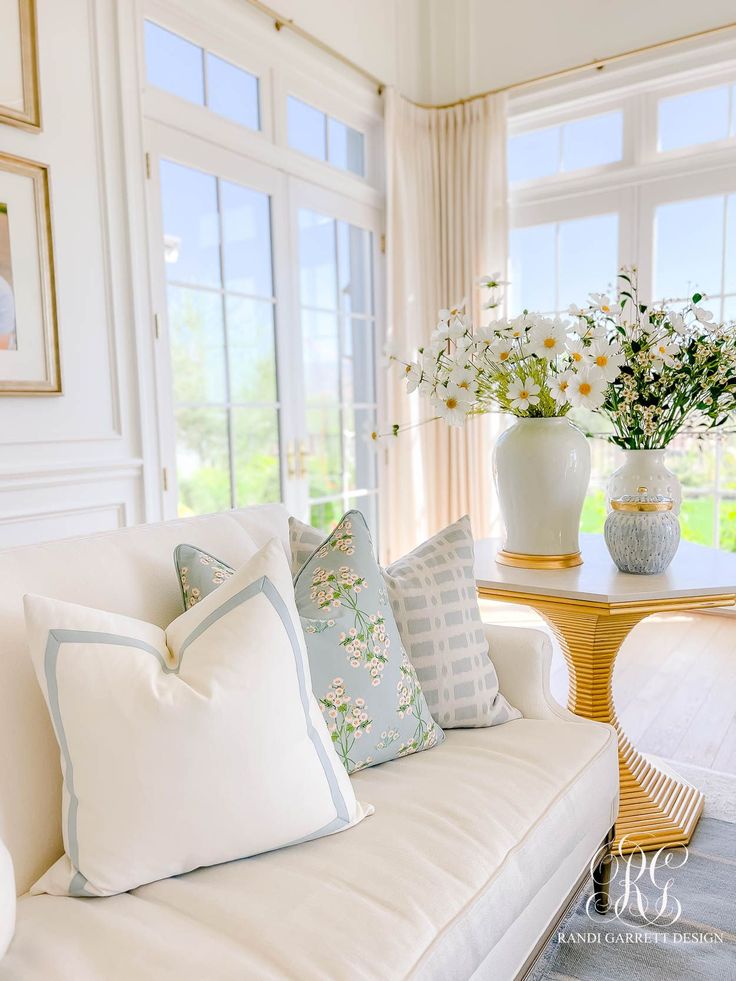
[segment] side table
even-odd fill
[[[659,612],[691,611],[736,605],[736,555],[683,542],[673,563],[662,576],[637,576],[619,572],[611,559],[601,535],[581,535],[583,566],[555,571],[514,568],[496,563],[495,556],[502,543],[491,538],[476,543],[476,578],[479,596],[529,606],[543,616],[559,641],[569,669],[568,709],[582,717],[611,724],[618,733],[621,800],[617,822],[615,848],[623,839],[623,851],[649,850],[688,843],[704,807],[703,793],[674,774],[659,769],[635,748],[618,723],[613,697],[612,680],[616,656],[628,634],[642,619]]]

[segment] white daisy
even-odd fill
[[[553,360],[565,350],[567,339],[566,325],[558,319],[541,318],[531,329],[529,337],[530,348],[535,354],[548,360]]]
[[[464,391],[468,397],[475,396],[477,390],[475,373],[470,366],[461,367],[457,366],[450,372],[450,381]]]
[[[710,311],[700,306],[693,306],[693,313],[700,324],[709,324],[714,318],[714,314]]]
[[[589,295],[592,301],[592,305],[598,310],[605,314],[612,316],[620,313],[621,308],[619,304],[611,300],[607,294],[591,293]]]
[[[475,347],[479,353],[483,353],[490,348],[496,338],[496,331],[493,326],[488,325],[477,328],[473,336]]]
[[[451,382],[438,387],[433,398],[433,405],[438,414],[449,424],[455,426],[463,426],[470,404],[467,392]]]
[[[567,352],[573,365],[577,367],[582,367],[589,362],[588,351],[581,338],[575,336],[567,339]]]
[[[527,378],[522,381],[515,378],[510,384],[507,391],[508,398],[512,407],[519,410],[527,410],[530,406],[537,405],[540,401],[539,397],[540,387],[531,378]]]
[[[687,327],[683,317],[681,314],[673,312],[669,314],[669,323],[674,331],[681,336],[684,336],[687,332]]]
[[[489,349],[490,356],[495,362],[502,363],[508,362],[511,358],[514,352],[514,339],[510,338],[500,338],[495,341]]]
[[[572,380],[574,376],[573,373],[568,371],[560,374],[554,377],[549,384],[550,393],[555,402],[560,406],[567,404],[569,400],[569,391]]]
[[[439,311],[439,325],[448,324],[453,320],[460,317],[465,314],[467,300],[464,296],[461,303],[450,308],[444,308]]]
[[[664,339],[654,343],[650,349],[649,354],[653,362],[653,367],[660,372],[663,366],[673,367],[676,363],[676,357],[679,352],[679,346],[674,343],[669,343]]]
[[[624,354],[617,346],[598,341],[589,348],[589,361],[591,368],[600,373],[607,382],[611,382],[618,376],[621,366],[625,360]]]
[[[534,322],[526,315],[522,314],[508,323],[506,327],[506,331],[508,335],[515,339],[518,339],[524,337],[527,330],[532,324]]]
[[[575,406],[585,407],[593,410],[599,408],[603,403],[607,384],[601,372],[596,372],[591,369],[584,369],[573,374],[567,392],[569,402]]]
[[[408,393],[412,393],[418,388],[420,383],[422,380],[422,371],[419,365],[415,363],[405,364],[404,373],[407,385],[407,389]]]
[[[477,279],[477,284],[482,287],[490,289],[496,289],[496,288],[508,285],[508,281],[505,281],[500,278],[501,273],[495,273],[491,274],[488,274],[481,276]]]

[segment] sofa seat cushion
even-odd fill
[[[468,977],[582,837],[589,836],[591,855],[607,830],[617,806],[618,780],[615,736],[608,726],[522,719],[494,728],[452,731],[438,750],[359,772],[352,780],[357,795],[376,804],[376,815],[347,833],[153,883],[127,894],[100,900],[26,895],[19,901],[16,936],[0,968],[0,980],[66,978],[83,981],[137,978],[221,979],[298,977],[302,979],[343,978]]]

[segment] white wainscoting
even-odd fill
[[[144,520],[142,493],[142,461],[137,458],[110,464],[83,463],[59,467],[46,466],[10,473],[0,471],[0,549],[109,531]]]
[[[122,83],[118,47],[119,0],[37,0],[40,76],[43,128],[39,134],[0,126],[0,151],[49,164],[63,391],[60,397],[0,397],[0,548],[99,532],[160,517],[160,474],[154,405],[142,398],[151,355],[137,343],[136,327],[144,328],[150,306],[144,289],[135,289],[129,233],[128,171],[142,172],[143,160],[125,158],[122,119],[123,106],[136,103],[135,79]]]

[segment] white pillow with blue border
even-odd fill
[[[33,887],[31,892],[78,896],[107,896],[200,867],[239,859],[348,829],[373,810],[356,802],[349,779],[335,751],[315,698],[287,560],[281,544],[275,538],[217,590],[173,621],[167,629],[127,617],[37,596],[25,597],[27,629],[32,658],[60,747],[63,773],[62,823],[65,854]]]

